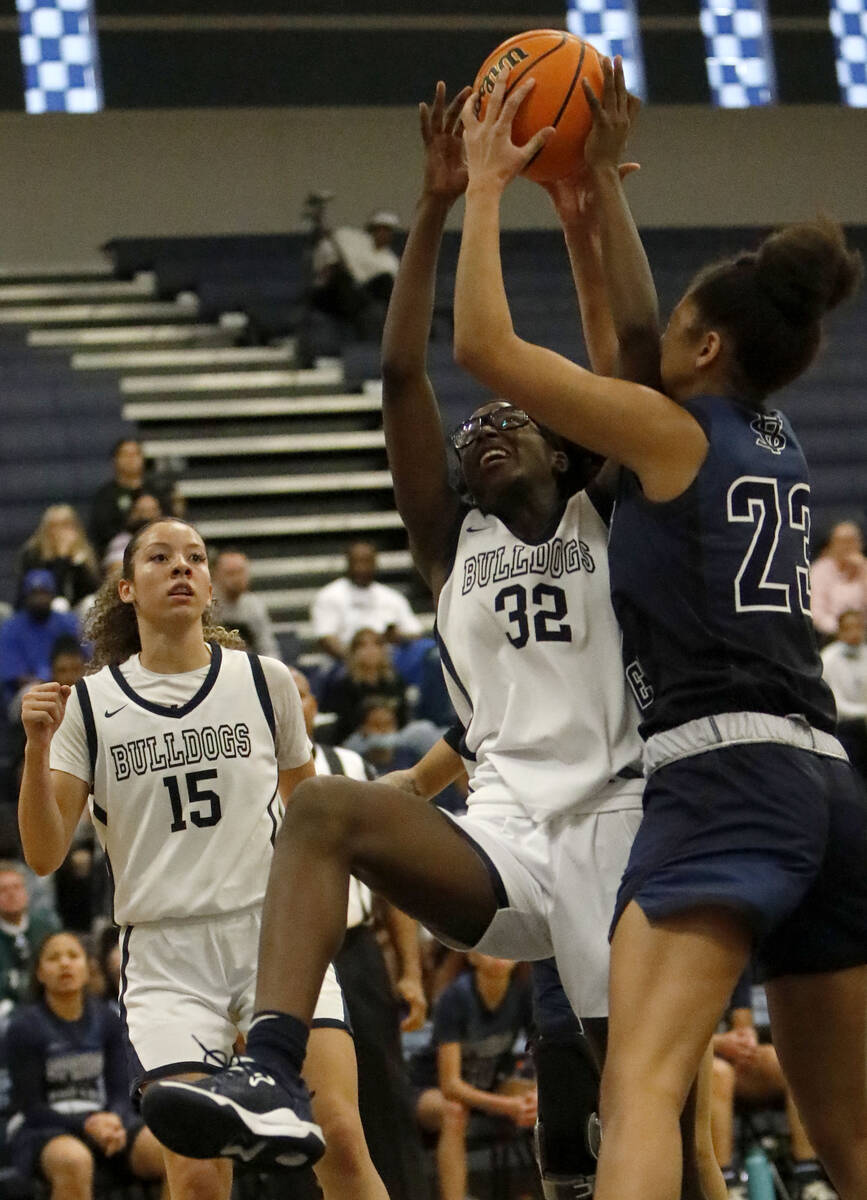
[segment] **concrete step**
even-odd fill
[[[240,346],[218,347],[193,347],[186,349],[152,349],[136,351],[89,353],[77,353],[72,356],[71,365],[76,370],[91,370],[142,371],[240,367],[293,364],[296,348],[292,344],[274,347]]]
[[[127,395],[170,394],[174,396],[192,393],[210,393],[228,391],[238,392],[322,386],[336,387],[343,383],[342,364],[308,369],[290,370],[219,372],[204,372],[196,374],[124,376],[120,382],[121,391]]]
[[[274,580],[304,576],[322,576],[324,583],[346,572],[346,558],[344,554],[321,554],[285,557],[255,558],[250,561],[250,574],[252,579]],[[377,575],[399,574],[412,570],[413,564],[409,550],[379,551],[377,555]]]
[[[75,282],[85,279],[92,280],[110,280],[114,278],[113,268],[102,260],[95,262],[85,263],[39,264],[28,266],[0,266],[0,281],[12,283],[52,282],[64,281]]]
[[[155,289],[153,275],[143,274],[130,281],[113,280],[81,282],[45,283],[25,283],[17,284],[0,282],[0,305],[55,303],[71,303],[85,301],[95,302],[145,299],[153,297]]]
[[[156,322],[194,322],[198,314],[198,304],[169,302],[131,302],[124,304],[88,304],[11,306],[7,308],[0,308],[0,324],[23,324],[36,326],[63,325],[74,323],[97,325],[101,323]]]
[[[227,399],[204,398],[190,401],[177,401],[131,402],[124,405],[122,411],[124,419],[143,423],[196,420],[241,419],[274,416],[293,416],[381,411],[381,402],[376,396],[348,393],[346,394],[297,397],[274,397]]]
[[[341,533],[351,533],[404,528],[398,512],[385,512],[317,514],[312,516],[205,520],[196,522],[196,528],[205,540],[247,539],[253,537],[285,537],[314,534]]]
[[[306,494],[317,492],[341,492],[388,489],[392,488],[392,476],[388,470],[378,471],[295,475],[259,476],[213,479],[185,479],[180,485],[180,489],[185,497],[190,500],[239,496]]]
[[[41,329],[30,331],[27,336],[27,344],[36,347],[55,347],[145,345],[231,345],[238,335],[238,331],[216,324],[187,324],[179,325],[166,324],[158,325],[101,326],[80,328]]]
[[[338,433],[313,433],[292,435],[177,439],[155,439],[143,441],[143,450],[146,457],[159,459],[169,457],[181,459],[212,457],[230,457],[314,453],[385,448],[384,433],[380,430],[368,431],[350,431]]]

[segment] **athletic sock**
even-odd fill
[[[308,1026],[301,1020],[289,1014],[266,1010],[255,1013],[248,1035],[245,1053],[272,1073],[280,1084],[285,1087],[296,1081],[301,1072],[306,1052],[309,1033]]]

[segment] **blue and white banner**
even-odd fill
[[[830,26],[835,39],[837,55],[837,76],[841,91],[841,98],[844,104],[855,107],[867,107],[867,0],[831,0]]]
[[[707,74],[713,102],[718,108],[737,108],[775,104],[777,99],[774,62],[769,31],[769,22],[764,0],[701,0],[700,23],[705,38]]]
[[[567,26],[570,31],[593,45],[601,54],[611,57],[620,55],[623,60],[625,81],[629,91],[646,99],[645,80],[637,15],[633,0],[568,0],[567,13]]]
[[[19,16],[21,55],[24,73],[25,105],[27,113],[65,112],[92,113],[104,107],[92,0],[15,0]]]

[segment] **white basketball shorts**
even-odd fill
[[[622,801],[622,808],[606,798],[604,810],[588,814],[565,814],[541,824],[523,815],[485,814],[483,803],[472,803],[467,813],[452,818],[468,838],[479,846],[498,872],[509,903],[499,909],[481,940],[472,948],[491,956],[532,961],[555,955],[563,986],[575,1012],[583,1019],[608,1016],[609,931],[618,889],[642,815],[643,779],[612,783]],[[459,949],[470,949],[436,933],[437,938]]]
[[[177,1074],[217,1070],[221,1056],[230,1055],[239,1033],[247,1032],[254,1012],[256,961],[262,910],[259,905],[229,914],[123,927],[120,934],[121,960],[120,1008],[128,1040],[129,1071],[134,1094],[144,1081]],[[329,966],[314,1013],[313,1026],[331,1026],[351,1030],[341,990],[333,966]],[[209,1051],[216,1052],[217,1058],[207,1057]]]

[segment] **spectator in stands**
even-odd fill
[[[411,1058],[410,1074],[419,1091],[416,1112],[421,1128],[437,1135],[437,1165],[441,1200],[463,1200],[467,1192],[466,1136],[471,1114],[476,1112],[511,1122],[519,1129],[532,1129],[537,1115],[536,1089],[528,1080],[516,1078],[513,1048],[518,1037],[531,1029],[531,1005],[529,985],[515,974],[516,963],[470,951],[467,957],[471,967],[444,990],[435,1005],[431,1043]]]
[[[356,541],[347,548],[347,574],[322,587],[314,598],[311,609],[314,634],[321,648],[336,659],[343,659],[353,634],[364,628],[384,634],[388,641],[396,643],[421,636],[422,627],[405,597],[399,591],[376,581],[376,549],[367,541]]]
[[[840,614],[836,640],[822,650],[824,677],[834,693],[838,718],[838,736],[845,747],[853,764],[867,781],[867,646],[864,641],[867,634],[867,616],[862,610],[847,610]]]
[[[66,608],[74,608],[87,596],[95,592],[99,584],[96,556],[77,513],[70,505],[58,504],[46,508],[34,533],[23,546],[19,558],[18,568],[19,582],[32,568],[48,568],[55,577],[55,608],[61,600]]]
[[[358,1065],[359,1109],[370,1155],[391,1200],[427,1200],[420,1140],[414,1117],[414,1106],[402,1054],[400,1031],[420,1029],[426,1014],[426,1002],[421,980],[421,962],[417,923],[384,902],[375,900],[368,888],[353,878],[350,887],[347,935],[335,960],[349,1013]],[[315,743],[315,719],[319,708],[305,674],[293,668],[291,672],[299,692],[308,735],[313,743],[316,774],[338,774],[361,780],[375,777],[375,772],[357,753],[343,747],[323,746]],[[392,984],[376,932],[374,917],[387,933],[396,963],[396,983]],[[404,1005],[407,1013],[401,1023],[400,1005]]]
[[[16,1011],[9,1028],[9,1064],[15,1107],[24,1120],[9,1139],[10,1159],[25,1178],[44,1178],[50,1184],[52,1200],[91,1200],[95,1169],[110,1175],[113,1185],[164,1178],[163,1156],[158,1142],[131,1109],[121,1020],[103,1001],[87,994],[88,965],[84,946],[75,935],[61,931],[46,938],[39,950],[34,976],[39,1000]]]
[[[241,550],[226,547],[217,554],[212,573],[214,597],[218,603],[220,622],[228,628],[237,628],[250,650],[258,654],[280,659],[280,651],[264,601],[250,590],[250,567],[248,558]]]
[[[734,1112],[737,1101],[750,1106],[782,1105],[786,1111],[790,1137],[791,1177],[796,1200],[837,1200],[837,1194],[829,1184],[808,1138],[780,1065],[775,1048],[768,1042],[761,1042],[754,1023],[750,994],[750,981],[748,972],[740,981],[733,996],[728,1031],[715,1034],[713,1039],[712,1128],[713,1143],[732,1200],[747,1200],[747,1189],[741,1184],[734,1160]]]
[[[316,239],[312,259],[313,281],[310,300],[313,306],[351,329],[357,338],[376,340],[381,336],[386,309],[399,263],[392,244],[401,222],[395,213],[382,209],[371,214],[363,229],[345,226],[332,231],[322,226],[314,231]]]
[[[104,576],[118,574],[122,567],[124,552],[133,535],[150,522],[164,515],[164,508],[161,498],[153,492],[142,491],[133,500],[125,519],[124,527],[112,537],[103,555],[101,564]]]
[[[27,683],[37,681],[48,681],[51,677],[51,658],[56,640],[64,635],[78,638],[79,631],[76,617],[72,613],[55,611],[52,607],[56,592],[54,574],[46,568],[32,568],[25,573],[21,583],[21,607],[0,629],[0,683],[3,704],[7,708],[17,692]]]
[[[156,493],[162,507],[168,509],[168,497],[166,493],[171,487],[162,485],[145,472],[144,456],[140,442],[130,438],[123,438],[116,443],[112,453],[113,477],[98,489],[92,500],[89,530],[92,543],[98,555],[102,556],[113,536],[124,530],[133,501],[145,490]]]
[[[863,535],[855,521],[845,520],[834,525],[820,556],[812,564],[810,577],[811,591],[811,615],[817,631],[826,640],[836,635],[840,614],[853,609],[867,614],[867,560],[863,552]]]
[[[83,676],[86,664],[84,651],[76,635],[61,635],[55,640],[51,653],[49,681],[55,681],[71,687]],[[20,779],[20,771],[23,761],[26,737],[21,719],[21,701],[29,683],[17,693],[10,704],[8,712],[11,727],[10,734],[9,762],[17,786]]]
[[[361,628],[352,635],[343,667],[328,677],[324,684],[321,700],[322,711],[336,714],[334,740],[340,744],[361,724],[363,703],[373,697],[392,703],[398,729],[407,721],[406,683],[394,669],[384,635],[371,628]]]
[[[50,912],[31,912],[25,877],[25,870],[21,863],[10,860],[0,860],[0,1012],[25,1001],[29,994],[31,969],[36,952],[46,936],[59,929],[59,920]]]

